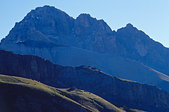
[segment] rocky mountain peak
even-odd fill
[[[6,37],[8,41],[9,44],[9,42],[13,43],[23,42],[28,40],[39,41],[47,41],[45,40],[50,38],[48,37],[55,37],[65,35],[69,35],[69,37],[72,33],[72,28],[74,23],[74,19],[68,15],[64,12],[54,7],[49,6],[45,6],[43,7],[39,7],[34,10],[30,11],[24,18],[23,20],[18,23],[16,23],[14,27],[10,32],[10,34]]]
[[[95,18],[91,17],[91,15],[86,13],[83,13],[79,15],[76,19],[89,19],[93,18],[93,19]]]
[[[89,14],[84,13],[82,14],[81,14],[76,18],[75,23],[75,29],[76,29],[75,31],[78,36],[81,35],[81,36],[88,35],[100,35],[110,33],[112,32],[111,28],[102,20],[97,20],[97,19],[90,16]]]
[[[46,35],[61,35],[65,34],[68,35],[68,34],[70,35],[73,24],[74,19],[68,15],[64,12],[54,7],[49,6],[45,6],[43,7],[39,7],[34,10],[33,10],[26,16],[24,20],[33,22],[35,26],[36,29],[42,33]]]
[[[139,41],[151,40],[149,36],[145,34],[142,30],[140,30],[135,27],[130,23],[129,22],[126,26],[121,28],[117,30],[117,34],[118,38],[124,38],[128,40],[129,41],[133,41],[135,44],[138,40]],[[133,45],[132,43],[131,45]]]
[[[88,14],[83,14],[79,15],[75,20],[64,12],[60,10],[50,6],[43,6],[45,7],[40,7],[33,10],[20,22],[15,25],[15,26],[10,32],[7,37],[2,40],[1,43],[0,48],[18,53],[25,54],[34,54],[51,60],[55,63],[59,60],[55,57],[58,55],[58,52],[53,52],[58,48],[49,49],[51,45],[57,47],[56,45],[68,46],[80,48],[83,48],[83,50],[88,50],[91,52],[95,52],[109,54],[118,55],[124,58],[129,58],[136,61],[140,60],[140,62],[157,70],[168,75],[169,74],[168,65],[168,61],[169,51],[160,44],[154,41],[147,35],[142,31],[139,30],[130,23],[116,32],[112,32],[111,28],[102,20],[98,20],[92,17]],[[47,48],[45,52],[40,49],[42,46]],[[70,53],[74,54],[74,51]]]
[[[122,32],[124,32],[131,33],[138,32],[139,30],[130,23],[129,22],[126,26],[121,28],[116,31],[120,33]]]
[[[61,15],[68,16],[66,13],[52,6],[48,6],[46,5],[42,7],[38,7],[34,10],[31,10],[27,15],[25,18],[26,19],[34,18],[48,16],[52,16],[50,17],[54,16],[52,17],[58,16],[59,17]]]
[[[129,23],[125,26],[128,28],[133,28],[134,26],[130,23]]]
[[[93,18],[88,14],[82,13],[84,14],[80,14],[76,19],[75,25],[76,24],[77,25],[85,28],[90,27],[94,24],[95,24],[97,20],[95,19],[97,18]]]

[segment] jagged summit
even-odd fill
[[[36,15],[37,16],[38,15],[44,16],[58,14],[56,15],[60,14],[67,15],[64,11],[60,11],[62,10],[55,8],[54,6],[50,6],[46,5],[42,7],[37,7],[36,9],[32,10],[28,13],[26,17],[30,15]],[[44,15],[42,15],[42,14],[43,14]]]
[[[133,24],[129,23],[123,28],[128,30],[131,31],[141,31],[137,29]]]
[[[59,20],[63,19],[68,18],[74,19],[65,13],[65,12],[58,9],[52,6],[47,6],[47,5],[42,7],[38,7],[35,9],[30,11],[20,23],[24,24],[25,23],[29,23],[30,25],[32,24],[36,25],[36,23],[41,22],[42,22],[44,23],[52,20],[56,20],[61,19]]]
[[[81,14],[75,19],[64,12],[51,6],[44,6],[31,11],[23,20],[15,25],[6,38],[3,39],[0,45],[0,49],[11,51],[15,53],[36,55],[48,60],[56,64],[71,66],[78,66],[83,65],[95,67],[94,68],[86,67],[88,68],[78,67],[60,67],[49,62],[37,60],[28,56],[32,60],[21,58],[21,61],[13,58],[16,56],[7,56],[0,53],[2,57],[0,61],[3,64],[0,64],[5,72],[19,74],[15,72],[18,71],[20,75],[31,78],[38,79],[48,84],[52,84],[56,86],[62,86],[66,87],[71,85],[73,87],[75,86],[97,93],[110,101],[114,102],[111,96],[115,95],[115,102],[118,103],[119,99],[125,104],[137,105],[137,106],[141,104],[156,108],[165,108],[169,110],[168,102],[169,96],[164,97],[166,92],[161,92],[160,96],[158,90],[153,88],[150,92],[149,86],[141,85],[137,83],[130,84],[134,82],[128,82],[114,78],[111,75],[147,84],[153,84],[165,90],[169,91],[169,49],[167,49],[160,44],[154,41],[142,31],[139,30],[130,23],[115,32],[113,32],[107,24],[102,20],[98,20],[92,17],[88,14]],[[111,74],[105,76],[101,71]],[[56,78],[59,82],[53,82]],[[23,63],[27,60],[28,64]],[[16,57],[24,57],[22,56],[18,55]],[[51,81],[47,80],[51,78]],[[97,91],[99,87],[100,91]],[[11,68],[12,72],[9,69]]]
[[[114,33],[109,26],[102,20],[98,20],[92,17],[88,14],[82,14],[75,19],[71,17],[64,12],[57,9],[53,7],[47,6],[37,8],[29,13],[21,22],[17,23],[13,29],[10,32],[7,37],[2,40],[0,47],[2,49],[22,54],[31,54],[39,56],[49,60],[57,64],[74,66],[79,65],[89,65],[98,68],[103,71],[113,75],[116,73],[123,77],[125,72],[126,79],[133,80],[139,79],[143,75],[136,71],[137,65],[135,71],[133,68],[136,65],[132,61],[136,62],[143,64],[149,67],[165,74],[169,76],[168,62],[169,64],[169,50],[164,47],[160,44],[154,41],[147,35],[142,31],[139,30],[131,24],[127,24],[125,27],[121,28]],[[133,60],[124,64],[120,61],[125,61],[125,59]],[[121,57],[117,59],[106,55],[117,56]],[[143,72],[145,76],[151,75],[152,73]],[[153,83],[155,82],[148,79],[146,80],[149,83]],[[130,66],[132,69],[125,68],[129,65],[134,65]],[[124,70],[121,70],[122,65],[124,65]],[[140,82],[146,81],[141,79]],[[159,85],[157,81],[156,81],[158,86]],[[164,88],[169,86],[165,86]]]
[[[128,27],[135,27],[130,23],[129,23],[125,26]]]
[[[77,17],[75,21],[75,25],[74,30],[75,28],[75,33],[78,37],[82,37],[87,36],[88,38],[90,34],[90,37],[98,35],[104,35],[112,32],[111,28],[102,20],[97,20],[97,19],[92,17],[88,14],[82,13],[84,14],[81,14]]]
[[[87,13],[82,13],[75,19],[82,18],[94,18],[92,17],[91,16],[91,15]]]
[[[48,9],[53,10],[51,9],[56,10],[63,12],[64,11],[60,11],[62,10],[56,8],[56,7],[48,5],[44,5],[43,7],[38,7],[34,10],[43,9],[41,10]]]
[[[9,41],[7,42],[12,42],[17,43],[21,41],[22,42],[24,42],[28,40],[35,41],[48,41],[50,37],[53,37],[67,35],[72,35],[72,32],[74,21],[75,20],[64,12],[54,7],[49,6],[45,6],[43,7],[39,7],[34,10],[30,11],[24,18],[23,20],[18,23],[16,23],[14,27],[10,32],[10,34],[5,38]],[[3,38],[2,43],[4,40]]]
[[[5,40],[8,43],[15,43],[19,44],[32,43],[36,43],[33,41],[42,41],[43,43],[42,45],[47,42],[47,43],[64,44],[68,45],[77,44],[80,42],[77,42],[83,38],[81,37],[86,38],[100,36],[104,37],[105,34],[110,34],[112,31],[110,27],[102,20],[96,20],[98,19],[92,17],[88,14],[81,14],[75,19],[69,16],[69,15],[62,11],[51,6],[45,6],[43,7],[39,7],[34,10],[30,11],[22,21],[16,24],[9,34],[6,38],[6,39],[1,40],[3,44]],[[74,39],[77,39],[78,36],[78,41]]]
[[[127,24],[126,25],[126,26],[121,28],[116,31],[118,32],[125,31],[126,32],[130,32],[128,33],[133,32],[138,32],[139,31],[133,24],[129,23]]]

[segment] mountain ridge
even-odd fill
[[[131,108],[135,108],[137,109],[156,112],[163,111],[167,112],[169,109],[168,105],[169,103],[169,93],[163,90],[156,87],[157,86],[152,86],[145,84],[141,84],[137,82],[129,81],[122,79],[117,78],[110,75],[108,75],[97,69],[92,67],[81,66],[77,67],[66,67],[53,64],[49,61],[42,58],[36,57],[38,56],[26,55],[27,56],[10,53],[12,52],[1,51],[0,56],[0,73],[3,74],[28,78],[42,82],[51,86],[53,86],[57,88],[75,88],[84,90],[95,94],[105,99],[111,103],[120,106],[126,106]]]
[[[169,75],[169,49],[164,47],[163,45],[153,40],[146,34],[143,31],[139,30],[131,24],[128,24],[124,27],[116,31],[112,31],[110,27],[102,20],[98,20],[94,18],[87,14],[83,14],[79,15],[79,18],[74,19],[64,12],[57,9],[53,7],[47,6],[37,8],[29,13],[22,21],[16,24],[14,28],[10,31],[9,35],[0,42],[0,48],[6,50],[14,52],[14,53],[36,55],[51,61],[56,64],[70,66],[77,66],[81,65],[92,66],[97,68],[109,74],[130,80],[138,81],[142,83],[153,84],[168,91],[169,91],[168,80],[162,80]],[[163,78],[159,77],[163,74]]]
[[[81,90],[77,90],[69,88],[64,89],[51,87],[30,79],[21,78],[21,77],[8,76],[0,74],[0,89],[1,87],[0,96],[1,99],[0,104],[0,110],[4,112],[29,112],[27,111],[36,112],[64,112],[62,111],[70,112],[74,111],[83,112],[125,112],[101,98],[91,93]]]

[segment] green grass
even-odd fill
[[[66,112],[73,111],[77,111],[82,110],[80,111],[99,112],[103,111],[118,112],[124,112],[123,110],[118,108],[112,104],[101,98],[100,97],[88,92],[86,92],[82,90],[78,90],[62,89],[55,88],[30,79],[23,78],[19,77],[3,75],[0,75],[0,112],[30,112],[28,111],[35,112],[41,112],[46,109],[50,112],[56,108],[60,111],[68,111]],[[31,104],[37,105],[35,107],[31,107]]]
[[[60,94],[64,95],[84,105],[84,106],[89,108],[92,109],[98,110],[104,108],[108,111],[114,110],[116,112],[125,112],[123,111],[107,101],[100,97],[96,95],[89,92],[86,92],[82,90],[77,90],[69,91],[69,89],[58,89],[60,90]],[[99,107],[101,108],[98,108]]]

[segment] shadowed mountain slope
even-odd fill
[[[124,112],[124,111],[116,107],[110,103],[99,97],[91,93],[80,90],[63,89],[59,89],[48,86],[33,80],[21,78],[19,77],[10,76],[0,75],[0,104],[0,111],[5,112]]]
[[[110,76],[106,74],[95,68],[83,66],[75,67],[66,67],[53,64],[51,62],[35,56],[15,54],[1,50],[0,57],[0,73],[8,75],[12,75],[24,77],[33,79],[58,88],[76,88],[88,91],[97,95],[118,106],[123,106],[149,111],[158,112],[163,111],[168,112],[169,108],[169,93],[166,92],[154,86],[152,86],[131,81],[129,81]]]

